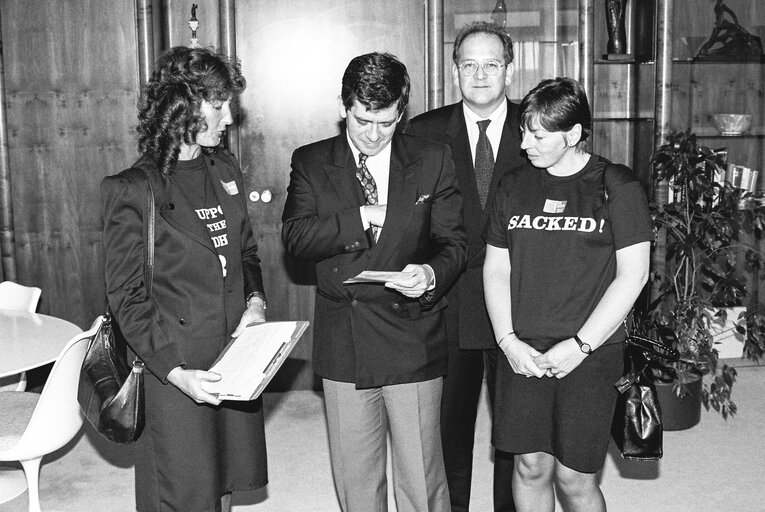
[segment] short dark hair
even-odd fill
[[[171,173],[176,164],[182,143],[191,144],[195,142],[196,135],[207,128],[199,107],[203,101],[224,101],[246,89],[246,81],[241,72],[239,64],[207,48],[192,48],[179,46],[170,49],[159,58],[155,70],[144,88],[139,106],[138,144],[140,152],[152,158],[161,172],[166,175]]]
[[[455,40],[453,51],[453,62],[459,65],[459,53],[463,43],[466,38],[471,35],[480,33],[497,36],[500,40],[503,46],[503,50],[504,64],[509,64],[513,62],[514,57],[513,42],[509,34],[502,28],[488,22],[475,22],[463,27],[459,32]]]
[[[571,78],[559,78],[543,80],[522,99],[519,109],[519,125],[524,128],[529,127],[534,123],[538,123],[540,127],[548,131],[568,131],[577,124],[582,124],[582,135],[580,141],[586,140],[592,129],[592,116],[585,90],[581,83]]]
[[[342,80],[341,98],[346,109],[350,109],[356,100],[370,110],[386,109],[398,101],[398,113],[403,113],[408,103],[410,88],[410,80],[405,65],[392,54],[375,52],[358,56],[351,60],[344,73]]]

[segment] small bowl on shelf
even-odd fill
[[[713,124],[722,136],[733,136],[740,135],[745,132],[751,127],[752,119],[752,115],[748,114],[717,113],[712,115]]]

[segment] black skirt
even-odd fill
[[[595,473],[603,467],[610,438],[610,428],[618,394],[613,384],[624,374],[624,342],[602,346],[586,357],[580,366],[562,379],[551,377],[528,377],[514,373],[501,351],[498,355],[492,435],[492,444],[499,450],[518,454],[542,452],[552,454],[562,465],[583,473]]]
[[[208,512],[220,510],[220,496],[235,490],[251,490],[267,485],[266,455],[262,399],[244,402],[225,401],[217,407],[206,404],[198,404],[170,384],[164,385],[149,373],[145,371],[146,417],[145,429],[136,446],[135,487],[137,512]]]

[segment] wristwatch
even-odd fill
[[[249,303],[251,299],[256,297],[262,300],[262,309],[265,310],[267,309],[267,301],[264,294],[263,293],[258,291],[254,291],[247,296],[246,301],[246,305],[249,306]]]
[[[592,349],[590,345],[589,344],[584,342],[579,338],[578,333],[573,336],[574,339],[577,343],[580,349],[583,353],[588,355],[592,353]]]

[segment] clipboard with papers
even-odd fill
[[[247,401],[256,399],[262,392],[282,365],[308,326],[309,321],[281,321],[249,324],[238,338],[232,339],[209,370],[220,374],[222,378],[216,382],[204,382],[203,389],[223,400]]]

